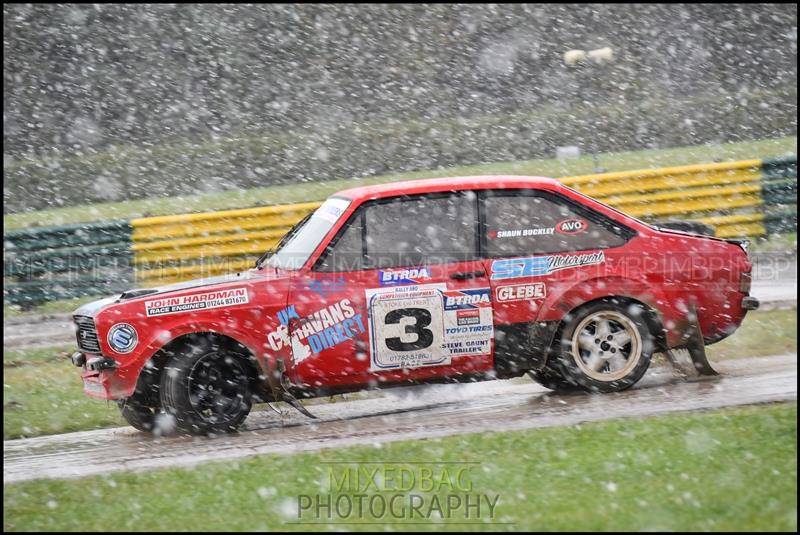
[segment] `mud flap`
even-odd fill
[[[704,339],[699,324],[699,320],[696,307],[693,302],[687,315],[687,321],[682,335],[683,343],[679,346],[688,350],[688,361],[676,353],[675,349],[667,349],[666,355],[671,364],[680,372],[684,375],[689,376],[713,376],[718,375],[709,362],[706,355]]]
[[[308,411],[290,392],[292,385],[285,374],[285,366],[282,360],[277,360],[275,374],[279,380],[274,381],[274,376],[270,377],[269,384],[272,390],[274,399],[284,401],[304,415],[315,420],[318,418]],[[275,412],[282,415],[282,413],[270,405]]]
[[[287,391],[283,391],[281,395],[283,400],[297,410],[306,416],[313,419],[317,419],[318,418],[311,413],[293,396]]]

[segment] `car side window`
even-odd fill
[[[357,271],[363,268],[363,211],[356,214],[348,223],[343,232],[339,234],[315,269],[324,272],[338,272]]]
[[[475,194],[471,192],[442,196],[427,196],[394,200],[388,203],[375,203],[366,207],[364,220],[366,227],[366,249],[365,268],[388,268],[450,263],[471,260],[477,257],[475,225],[477,220]]]
[[[468,193],[442,196],[425,196],[394,199],[388,202],[382,201],[372,202],[361,207],[337,236],[316,267],[316,271],[333,272],[378,269],[448,263],[472,260],[477,257],[475,228],[477,219],[475,193]]]
[[[626,233],[620,228],[613,229],[612,222],[601,223],[605,218],[592,212],[593,216],[554,197],[538,194],[499,194],[489,193],[483,201],[484,221],[483,229],[486,256],[491,258],[618,247],[627,242]]]

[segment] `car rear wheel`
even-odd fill
[[[582,389],[581,388],[565,379],[559,372],[548,367],[547,367],[542,370],[532,370],[528,371],[528,375],[535,381],[546,388],[558,392],[565,393],[579,391]]]
[[[165,411],[174,417],[178,429],[191,434],[223,433],[233,431],[243,423],[252,408],[252,398],[249,385],[250,379],[244,357],[219,346],[215,346],[209,340],[202,340],[197,344],[177,352],[171,358],[162,376],[161,399]]]
[[[649,366],[653,348],[652,338],[641,305],[624,306],[611,300],[605,300],[580,309],[564,328],[560,339],[561,351],[556,362],[562,376],[566,381],[589,391],[610,392],[620,391],[630,387],[640,380]]]

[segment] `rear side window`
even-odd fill
[[[578,208],[557,197],[530,192],[513,194],[490,193],[484,199],[484,222],[483,228],[486,257],[524,256],[534,254],[610,248],[620,246],[627,242],[629,232],[595,212]]]

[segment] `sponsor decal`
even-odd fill
[[[517,237],[539,236],[542,235],[553,235],[556,229],[552,228],[539,228],[519,229],[490,231],[487,235],[491,239]]]
[[[354,310],[349,299],[343,299],[335,303],[319,309],[311,314],[301,318],[295,309],[296,305],[291,305],[278,312],[277,316],[280,326],[274,331],[267,335],[268,342],[274,351],[278,351],[287,346],[291,346],[294,360],[298,362],[312,355],[335,346],[365,332],[365,328],[362,315]]]
[[[480,324],[480,310],[476,309],[472,309],[470,310],[458,310],[456,313],[457,324],[460,328],[460,326],[472,325],[476,325]]]
[[[400,270],[378,270],[379,282],[381,286],[410,285],[420,284],[420,282],[431,278],[430,271],[426,266],[422,268],[416,268]]]
[[[314,213],[314,217],[319,217],[333,223],[337,221],[345,211],[351,202],[345,199],[327,199]]]
[[[447,290],[444,283],[425,285],[371,289],[366,291],[368,307],[370,350],[370,371],[378,371],[450,364],[452,357],[490,354],[493,335],[492,311],[489,288],[455,290]]]
[[[586,220],[579,218],[569,218],[558,223],[555,228],[555,231],[561,234],[570,235],[576,235],[587,231],[589,226]]]
[[[177,297],[166,297],[145,302],[146,313],[148,317],[225,307],[249,303],[247,288],[235,288],[231,289],[217,290]]]
[[[599,252],[573,255],[568,254],[495,260],[492,264],[491,280],[500,280],[527,277],[543,276],[557,271],[591,265],[601,264],[605,262],[604,251]]]
[[[131,352],[136,346],[138,342],[138,336],[134,327],[127,323],[120,323],[112,326],[107,335],[107,340],[111,348],[117,353],[124,354]]]
[[[277,318],[281,326],[288,326],[290,320],[295,319],[300,319],[300,318],[295,309],[295,305],[291,305],[277,313]]]
[[[538,299],[542,299],[546,297],[546,288],[544,283],[534,283],[530,284],[524,284],[501,286],[497,287],[496,292],[496,298],[498,302],[508,302],[528,300]]]
[[[488,288],[483,288],[479,289],[466,289],[454,291],[450,290],[444,292],[445,302],[444,306],[446,311],[455,310],[472,309],[485,306],[491,306],[490,293]]]
[[[343,291],[346,287],[346,283],[343,277],[339,277],[338,279],[321,279],[312,281],[309,285],[309,289],[320,296],[321,298],[326,299],[331,295]]]

